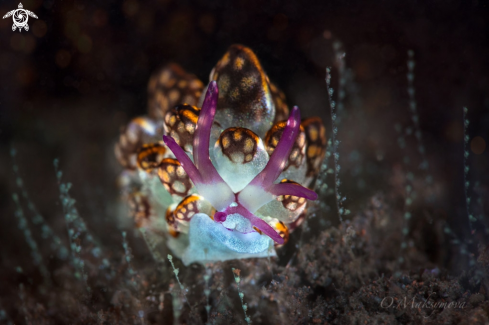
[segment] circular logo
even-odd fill
[[[25,26],[27,24],[28,20],[28,15],[26,11],[22,9],[17,9],[14,14],[13,17],[13,21],[16,26],[21,28]]]

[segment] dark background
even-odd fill
[[[324,68],[332,63],[331,40],[340,40],[346,53],[346,63],[351,80],[339,133],[343,183],[342,191],[347,197],[346,205],[356,214],[365,203],[364,198],[379,192],[388,192],[396,168],[403,165],[404,156],[411,157],[407,167],[423,179],[427,174],[433,177],[435,198],[429,208],[444,219],[462,236],[468,236],[463,180],[463,106],[469,107],[470,164],[471,196],[488,201],[489,155],[484,143],[471,141],[476,135],[489,143],[489,5],[485,1],[153,1],[31,1],[22,1],[24,8],[35,12],[40,19],[29,18],[29,32],[11,32],[12,18],[0,20],[0,242],[2,268],[12,270],[30,252],[17,226],[11,196],[17,190],[9,152],[12,144],[18,150],[17,159],[25,185],[38,209],[59,234],[65,233],[52,161],[59,157],[65,180],[73,183],[72,195],[89,228],[107,246],[113,241],[120,243],[120,229],[130,227],[130,222],[118,217],[114,204],[118,197],[115,179],[121,169],[113,156],[113,147],[121,127],[132,117],[146,113],[146,85],[151,73],[166,62],[176,62],[206,82],[211,69],[230,44],[241,43],[250,47],[256,52],[272,81],[285,91],[289,105],[299,104],[305,115],[320,115],[331,130],[324,78]],[[417,170],[420,159],[413,136],[407,137],[408,149],[404,151],[399,148],[394,124],[412,128],[409,112],[406,75],[407,52],[410,48],[415,52],[415,86],[421,130],[430,166],[428,172]],[[17,1],[1,1],[0,15],[18,7]],[[338,84],[334,69],[333,88]],[[332,211],[331,221],[338,217]]]

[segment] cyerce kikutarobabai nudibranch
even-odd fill
[[[319,118],[301,119],[298,107],[288,110],[283,93],[269,81],[256,56],[250,49],[240,45],[233,45],[213,69],[207,88],[194,76],[186,73],[173,63],[152,76],[149,83],[149,116],[134,118],[123,131],[115,148],[116,156],[125,169],[119,178],[125,198],[130,202],[136,225],[155,237],[166,241],[169,248],[187,265],[193,262],[202,263],[232,259],[275,256],[275,246],[283,245],[287,241],[290,231],[299,226],[304,218],[307,200],[316,200],[317,194],[309,188],[317,174],[325,153],[326,138],[324,126]]]

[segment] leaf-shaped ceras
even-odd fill
[[[219,92],[219,98],[217,108],[216,120],[222,125],[224,129],[231,127],[243,127],[252,130],[260,137],[264,136],[277,115],[277,110],[286,118],[288,114],[288,110],[283,93],[275,86],[271,84],[258,59],[251,49],[240,45],[233,45],[218,63],[212,71],[210,77],[210,81],[214,80],[217,81]]]
[[[194,75],[186,73],[179,65],[173,63],[167,65],[157,72],[153,74],[148,84],[148,104],[149,116],[156,120],[160,120],[164,118],[166,113],[172,108],[179,104],[197,105],[204,87],[203,83]]]
[[[139,144],[136,164],[122,164],[127,168],[135,168],[142,171],[141,192],[150,199],[137,202],[149,202],[153,210],[144,210],[144,203],[138,211],[140,221],[144,212],[153,211],[167,224],[167,245],[185,264],[241,258],[275,256],[274,245],[283,245],[287,240],[290,232],[304,221],[307,201],[316,199],[317,195],[305,186],[310,186],[319,169],[326,144],[325,131],[321,121],[316,118],[301,121],[299,109],[295,107],[289,110],[284,94],[270,81],[253,51],[241,45],[232,45],[212,71],[207,87],[175,65],[169,65],[151,78],[148,88],[149,96],[149,117],[144,118],[164,129],[164,145],[152,138]],[[158,225],[146,222],[142,225],[156,233],[160,230]],[[160,187],[144,185],[156,176]]]
[[[190,192],[193,186],[191,182],[189,177],[182,166],[178,160],[171,158],[165,158],[160,164],[158,170],[158,176],[161,182],[165,188],[170,194],[175,195],[181,197],[186,197]]]

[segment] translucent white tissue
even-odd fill
[[[227,156],[223,154],[220,145],[216,142],[213,150],[214,164],[219,174],[235,193],[240,191],[261,171],[262,171],[270,159],[261,139],[258,143],[257,150],[251,161],[245,164],[232,162]]]
[[[273,240],[269,237],[256,232],[242,233],[228,229],[221,224],[214,221],[206,214],[199,213],[193,216],[190,222],[189,233],[189,245],[182,258],[184,264],[188,265],[193,262],[198,262],[202,263],[247,258],[276,256]]]

